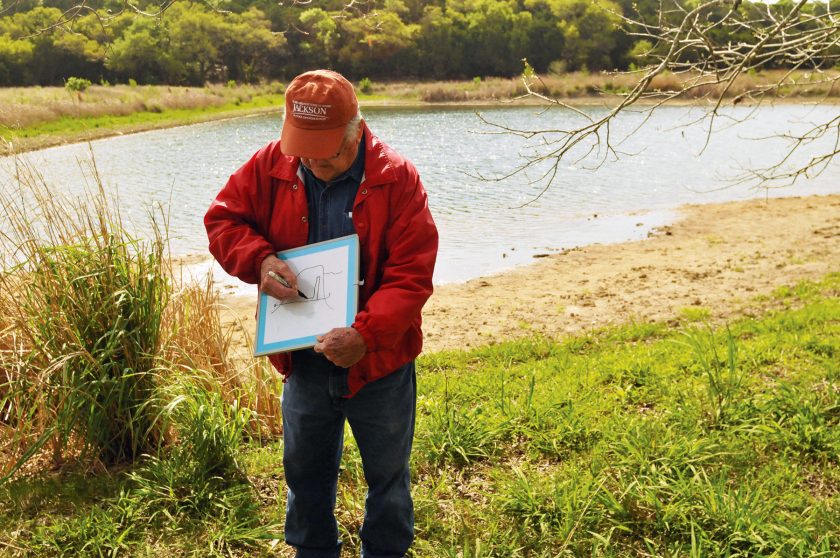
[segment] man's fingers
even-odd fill
[[[267,277],[262,280],[260,287],[262,291],[275,298],[281,300],[290,300],[297,297],[297,291],[293,289],[288,289],[275,280]]]
[[[317,352],[322,354],[335,365],[346,368],[356,364],[362,357],[366,351],[363,341],[356,331],[349,328],[334,328],[325,334],[316,337],[316,343],[313,348]]]
[[[260,280],[260,286],[263,291],[272,296],[281,300],[289,300],[297,298],[297,277],[285,262],[273,255],[269,255],[261,262],[260,271],[261,275]]]

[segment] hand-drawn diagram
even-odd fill
[[[333,306],[328,301],[334,289],[344,287],[343,272],[336,272],[326,271],[322,264],[301,269],[296,275],[298,288],[307,298],[300,298],[286,301],[272,300],[271,313],[275,312],[282,306],[291,304],[312,303],[323,301],[326,306],[332,310]]]
[[[296,285],[302,296],[286,301],[281,301],[261,291],[257,320],[257,330],[254,355],[260,355],[314,346],[317,337],[337,327],[346,327],[352,324],[358,310],[358,286],[359,262],[358,236],[350,236],[278,252],[278,257],[285,262],[296,276]]]

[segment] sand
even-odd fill
[[[713,322],[759,310],[763,303],[758,298],[780,287],[808,279],[816,280],[831,272],[840,271],[840,195],[783,198],[682,207],[679,221],[656,231],[646,240],[606,245],[590,245],[535,259],[534,263],[497,275],[490,275],[463,283],[438,286],[424,310],[425,352],[469,348],[537,333],[558,338],[594,328],[627,322],[670,321],[690,313],[690,308],[705,309]],[[254,330],[255,297],[224,295],[226,324],[241,323],[250,336]]]

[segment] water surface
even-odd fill
[[[840,193],[840,170],[835,162],[818,177],[797,183],[794,187],[767,191],[726,182],[743,168],[755,168],[774,162],[784,147],[782,140],[755,140],[839,115],[840,108],[791,105],[764,108],[743,124],[716,131],[708,145],[703,127],[686,125],[700,113],[687,107],[663,107],[638,131],[605,158],[562,162],[552,186],[540,196],[544,185],[530,183],[539,173],[534,170],[498,182],[479,179],[507,174],[524,161],[519,155],[531,153],[535,142],[486,125],[475,113],[506,127],[567,129],[580,119],[557,111],[545,112],[536,107],[369,109],[364,114],[373,132],[414,162],[429,193],[430,207],[441,232],[441,248],[435,278],[436,283],[466,280],[532,261],[535,255],[598,242],[605,243],[644,238],[652,228],[674,220],[676,207],[688,203],[707,203],[771,196]],[[169,208],[172,255],[206,254],[207,242],[201,218],[228,176],[260,147],[279,135],[280,117],[276,113],[122,136],[28,153],[22,157],[41,171],[50,187],[77,196],[90,178],[91,151],[106,189],[117,194],[122,213],[136,231],[143,231],[150,211],[160,204]],[[642,114],[627,114],[613,125],[610,138],[617,141],[644,121]],[[731,110],[723,124],[749,116],[749,108]],[[8,157],[0,162],[7,173],[14,164]],[[596,108],[586,110],[595,117],[604,111]]]

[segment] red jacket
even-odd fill
[[[438,246],[438,234],[427,203],[427,196],[414,166],[370,133],[365,124],[365,172],[354,202],[352,219],[360,240],[363,284],[360,289],[359,308],[353,326],[362,335],[368,352],[349,372],[348,381],[351,397],[367,382],[379,379],[415,358],[422,349],[421,310],[432,292],[432,277]],[[265,257],[278,251],[306,245],[308,235],[308,206],[298,158],[283,155],[277,140],[261,149],[244,165],[233,174],[211,205],[204,220],[209,239],[209,250],[227,272],[248,283],[259,284],[260,264]],[[279,353],[269,357],[276,369],[286,377],[291,373],[291,353]]]

